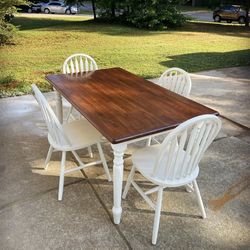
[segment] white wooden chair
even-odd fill
[[[70,74],[87,72],[97,70],[98,68],[97,64],[94,59],[90,56],[86,54],[80,53],[76,53],[78,54],[74,54],[68,57],[64,62],[62,70],[63,70],[63,74]],[[66,116],[66,121],[67,123],[71,117],[71,120],[75,120],[75,118],[72,114],[73,110],[73,107],[70,103],[70,107],[68,112]],[[93,157],[93,155],[91,147],[88,147],[88,151],[91,158]],[[78,114],[78,118],[82,118],[81,114],[79,112]]]
[[[191,183],[196,194],[201,213],[203,218],[206,218],[206,214],[196,179],[199,173],[199,163],[204,153],[218,133],[221,127],[221,122],[219,118],[213,115],[203,115],[191,119],[183,123],[169,133],[162,144],[152,146],[141,149],[132,154],[132,160],[133,166],[129,175],[122,197],[125,199],[131,183],[135,188],[146,201],[155,211],[152,239],[152,244],[156,244],[159,226],[162,200],[163,193],[163,189],[169,187],[176,187],[188,185]],[[133,179],[135,170],[137,170],[147,179],[157,186],[145,192],[139,187]],[[147,194],[158,192],[156,205],[151,201]]]
[[[178,94],[183,96],[188,97],[190,93],[192,85],[191,79],[188,73],[182,69],[175,67],[174,67],[166,70],[160,77],[157,83],[159,85],[165,88]]]
[[[160,77],[157,83],[159,85],[169,90],[185,97],[188,97],[190,93],[192,85],[191,79],[188,73],[182,69],[175,67],[166,70]],[[151,141],[153,140],[158,143],[160,143],[153,137],[149,137],[147,141],[147,145],[149,146],[151,145]]]
[[[70,56],[64,61],[63,68],[62,67],[63,74],[74,74],[92,71],[97,70],[98,68],[97,64],[94,59],[90,56],[86,54],[81,53],[77,53]],[[70,108],[66,116],[66,121],[68,121],[70,117],[73,119],[75,119],[72,114],[73,108],[72,104],[71,106],[70,104]]]
[[[92,166],[97,164],[102,163],[104,168],[105,173],[107,176],[109,181],[111,181],[111,177],[109,171],[103,152],[102,148],[100,143],[102,136],[87,120],[76,120],[72,122],[68,123],[61,124],[54,113],[52,109],[43,95],[35,84],[32,84],[32,88],[34,92],[36,98],[39,104],[44,116],[48,130],[48,140],[50,144],[49,150],[46,158],[45,165],[45,169],[46,169],[50,160],[51,156],[54,151],[62,151],[62,155],[61,164],[59,184],[58,200],[62,200],[63,195],[64,181],[64,174],[80,170],[84,168]],[[76,151],[80,149],[84,148],[96,144],[97,146],[101,160],[92,162],[87,164],[83,163],[80,158]],[[67,151],[72,153],[79,164],[79,166],[72,168],[68,170],[65,170],[65,164]]]
[[[86,54],[81,53],[77,53],[70,56],[64,61],[63,68],[63,73],[66,74],[79,73],[93,71],[98,69],[97,63],[95,61],[92,57]]]

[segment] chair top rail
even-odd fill
[[[64,74],[70,74],[79,73],[97,70],[98,68],[97,64],[94,59],[90,56],[86,54],[81,53],[77,53],[70,56],[64,61],[63,66],[63,70],[62,70]]]
[[[168,89],[174,92],[183,96],[188,97],[190,93],[192,85],[191,79],[189,75],[185,70],[175,67],[168,69],[159,77],[158,83],[159,85]]]

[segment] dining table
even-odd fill
[[[218,115],[217,111],[196,102],[190,99],[177,94],[119,67],[103,69],[88,72],[69,74],[52,74],[46,75],[46,80],[51,83],[56,92],[56,99],[57,115],[60,122],[63,122],[62,96],[83,116],[110,142],[113,150],[113,206],[112,211],[115,224],[120,224],[122,212],[121,200],[124,165],[124,154],[127,148],[127,145],[138,140],[162,133],[175,128],[180,124],[193,117],[205,114],[211,114]]]

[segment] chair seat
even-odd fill
[[[154,166],[157,159],[159,155],[158,155],[161,149],[162,145],[161,144],[159,145],[155,145],[148,147],[143,148],[136,151],[132,154],[132,162],[133,164],[140,173],[147,179],[148,179],[155,184],[158,185],[166,187],[175,187],[185,185],[191,182],[197,177],[199,173],[199,169],[198,164],[195,170],[190,175],[185,178],[181,178],[178,180],[174,179],[176,180],[173,181],[169,179],[162,179],[155,177],[152,175]],[[167,153],[164,158],[165,163],[167,160]],[[164,173],[161,173],[160,176],[164,176]],[[159,169],[163,171],[163,168]],[[184,155],[184,150],[183,152],[183,157]]]
[[[70,122],[62,125],[64,134],[65,134],[66,138],[68,138],[70,146],[66,147],[62,147],[61,145],[57,145],[53,140],[51,136],[49,134],[48,137],[49,141],[54,148],[58,150],[63,150],[68,151],[80,149],[94,144],[101,141],[102,135],[86,120],[77,120]]]

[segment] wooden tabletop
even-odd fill
[[[107,69],[97,70],[89,73],[73,74],[61,74],[47,75],[46,78],[60,94],[64,97],[105,137],[113,144],[119,143],[160,132],[174,128],[183,122],[193,117],[204,114],[213,114],[218,115],[218,112],[172,92],[120,68]]]

